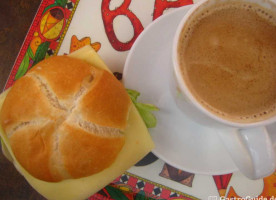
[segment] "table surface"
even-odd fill
[[[0,71],[0,86],[1,92],[4,88],[5,84],[15,60],[34,17],[38,8],[40,4],[39,0],[34,1],[32,0],[10,0],[6,1],[0,1],[0,56],[1,60]],[[0,153],[0,199],[10,200],[25,199],[32,200],[36,199],[43,200],[45,199],[33,189],[21,175],[17,172],[12,164]]]

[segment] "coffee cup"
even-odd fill
[[[276,18],[276,2],[272,0],[203,0],[193,6],[180,22],[174,38],[172,56],[173,64],[171,90],[177,105],[187,116],[200,123],[215,129],[234,162],[241,172],[249,178],[254,179],[262,178],[274,172],[276,166],[275,153],[266,126],[276,122]]]

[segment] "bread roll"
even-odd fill
[[[103,170],[113,163],[124,144],[125,140],[123,132],[127,124],[127,120],[131,101],[122,84],[110,73],[104,70],[96,68],[83,61],[65,56],[53,56],[39,63],[34,67],[23,77],[16,82],[10,91],[4,102],[0,115],[0,122],[8,138],[14,154],[19,162],[30,174],[39,179],[50,182],[57,182],[65,179],[85,177],[94,174]]]

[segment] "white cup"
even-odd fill
[[[172,56],[173,62],[173,77],[171,83],[171,90],[178,106],[187,116],[204,125],[210,126],[217,130],[219,136],[225,147],[239,170],[250,179],[258,179],[269,175],[274,172],[276,167],[275,154],[266,126],[276,122],[276,116],[273,116],[265,120],[252,123],[241,123],[229,121],[218,116],[209,111],[199,103],[189,90],[181,74],[180,67],[177,57],[177,50],[180,34],[185,24],[193,19],[193,17],[205,10],[214,8],[218,2],[225,2],[228,0],[203,0],[191,8],[181,21],[176,31],[174,39]],[[276,2],[273,0],[239,0],[245,2],[255,3],[275,13],[276,11]]]

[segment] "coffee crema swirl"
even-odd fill
[[[183,78],[192,95],[208,110],[222,118],[235,122],[246,123],[261,121],[266,119],[276,114],[276,22],[275,13],[271,13],[255,4],[234,1],[230,3],[223,3],[213,8],[208,8],[203,12],[196,15],[193,20],[184,27],[180,37],[178,49],[178,57]]]

